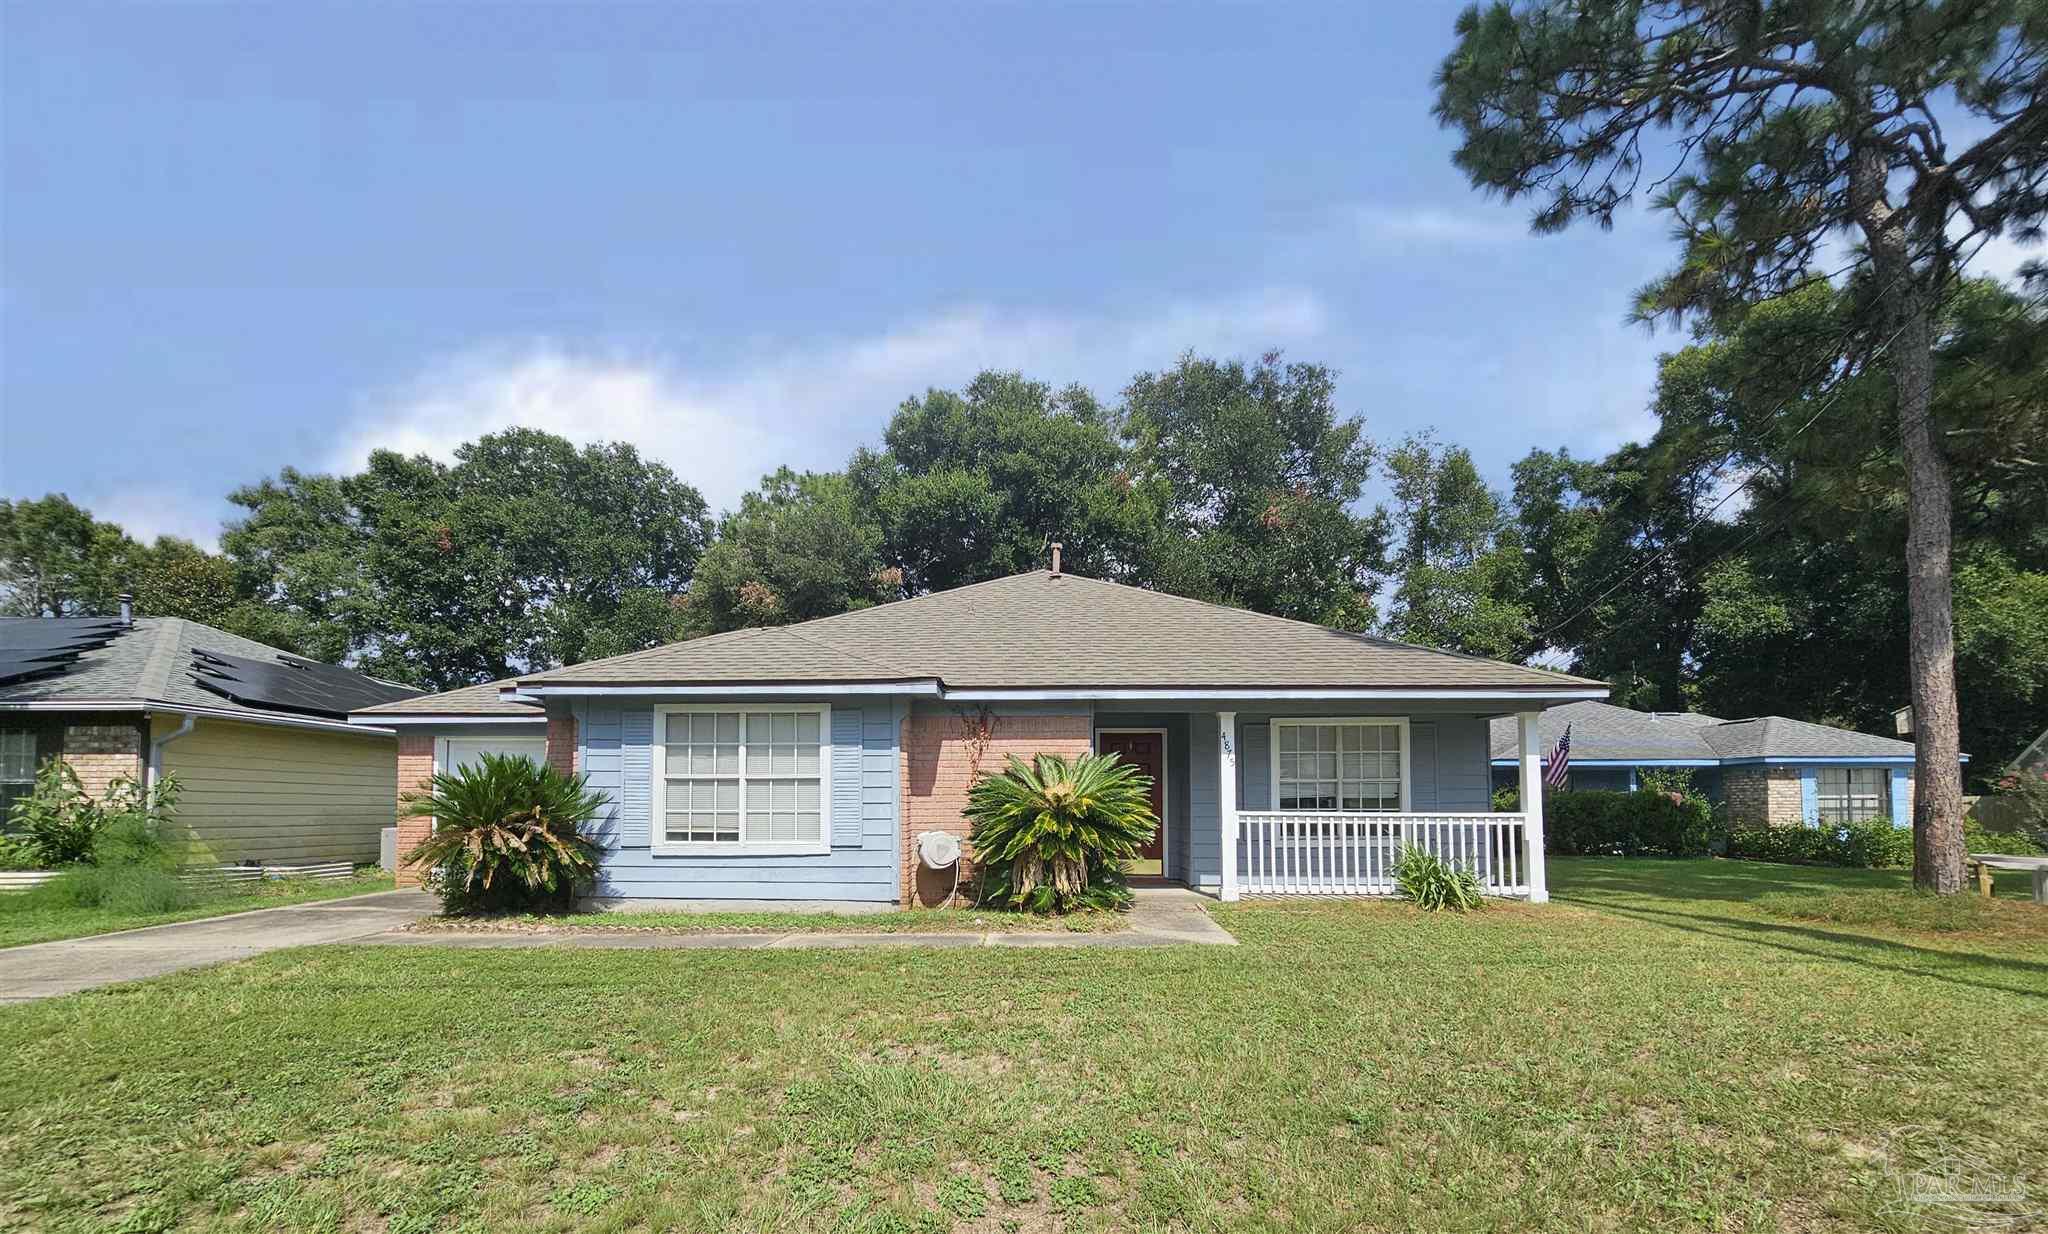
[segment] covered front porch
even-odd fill
[[[1537,711],[1512,709],[1511,705],[1450,706],[1425,700],[1356,702],[1269,699],[1224,710],[1192,704],[1171,710],[1095,704],[1092,722],[1095,747],[1144,764],[1160,785],[1161,843],[1145,871],[1232,902],[1248,895],[1392,895],[1394,861],[1410,844],[1473,870],[1488,895],[1547,900],[1543,856]],[[1521,741],[1521,812],[1492,813],[1488,722],[1503,714],[1515,716]]]

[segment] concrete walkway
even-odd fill
[[[1181,945],[1236,945],[1236,939],[1212,920],[1204,909],[1207,899],[1180,887],[1138,889],[1127,930],[1101,933],[1054,931],[973,932],[965,931],[898,932],[838,931],[665,933],[652,930],[565,929],[525,932],[439,930],[412,932],[401,927],[358,941],[378,945],[479,949],[542,948],[655,950],[716,949],[819,949],[919,947],[964,948],[989,946],[1027,948],[1142,948]]]
[[[401,927],[438,910],[434,897],[418,891],[393,891],[254,911],[65,940],[0,949],[0,1003],[19,1003],[244,958],[283,948],[355,940]]]

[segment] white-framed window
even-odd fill
[[[1822,823],[1851,822],[1890,816],[1889,789],[1889,768],[1879,767],[1822,767],[1817,769],[1817,790],[1818,820]]]
[[[450,772],[479,763],[483,753],[523,756],[538,765],[546,764],[546,739],[542,737],[491,737],[485,738],[451,737],[436,739],[436,771]]]
[[[714,853],[759,852],[787,854],[828,853],[830,841],[830,708],[825,704],[791,706],[680,705],[656,707],[653,758],[653,847],[656,851]]]
[[[1406,811],[1409,798],[1409,721],[1403,717],[1275,719],[1272,723],[1272,781],[1275,809],[1285,812],[1344,813],[1386,813]]]
[[[36,770],[37,735],[34,730],[22,728],[0,729],[0,830],[5,830],[14,801],[32,794]]]

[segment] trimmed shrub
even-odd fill
[[[1461,863],[1452,863],[1415,845],[1404,845],[1397,856],[1393,872],[1397,893],[1427,911],[1451,910],[1460,912],[1483,908],[1481,885],[1475,872]]]
[[[439,895],[447,914],[559,912],[573,908],[576,895],[596,880],[600,844],[582,829],[604,809],[605,796],[588,789],[583,775],[568,776],[525,757],[486,753],[475,763],[433,775],[428,792],[409,794],[403,799],[406,815],[434,818],[434,830],[402,859],[427,868],[426,884]]]
[[[1716,830],[1712,809],[1703,798],[1678,792],[1645,790],[1629,791],[1586,790],[1553,792],[1546,796],[1544,808],[1545,852],[1558,855],[1663,856],[1687,857],[1708,855],[1715,846]]]
[[[1063,913],[1079,909],[1121,909],[1132,902],[1121,862],[1134,857],[1160,826],[1149,805],[1151,779],[1113,755],[1082,755],[1072,759],[1041,753],[1028,765],[1012,754],[1003,773],[980,776],[970,790],[965,815],[971,824],[970,841],[980,864],[980,901],[1037,913]]]
[[[1893,868],[1912,864],[1912,835],[1910,829],[1895,827],[1889,819],[1873,819],[1860,822],[1824,825],[1817,827],[1736,827],[1729,833],[1727,855],[1739,859],[1861,868]]]

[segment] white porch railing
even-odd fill
[[[1526,821],[1522,813],[1452,814],[1315,813],[1239,811],[1243,893],[1251,895],[1385,895],[1395,893],[1393,869],[1402,846],[1410,844],[1474,871],[1487,895],[1521,896],[1529,893],[1525,848]]]

